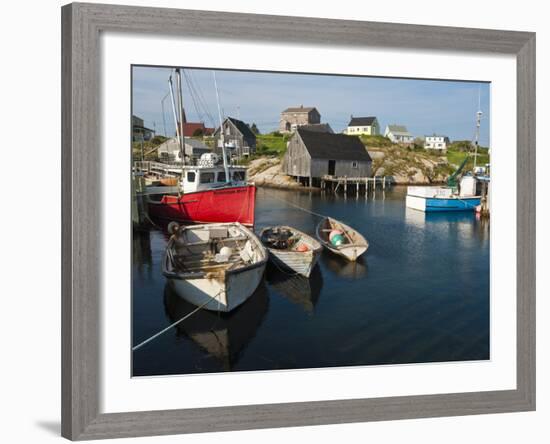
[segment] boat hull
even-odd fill
[[[261,282],[265,269],[266,262],[262,262],[245,270],[232,273],[225,273],[225,276],[216,276],[192,279],[169,279],[177,295],[196,306],[202,306],[205,304],[203,308],[208,310],[222,312],[230,312],[245,302],[254,292]]]
[[[310,275],[318,260],[320,254],[322,250],[317,250],[305,252],[291,252],[268,248],[270,259],[277,265],[288,269],[298,274],[308,278]]]
[[[268,252],[254,233],[240,223],[219,223],[176,227],[167,245],[163,265],[163,273],[178,296],[191,303],[207,310],[222,312],[230,312],[245,302],[254,292],[261,282],[268,258]],[[224,247],[233,250],[224,262],[216,259]]]
[[[407,195],[406,200],[406,207],[426,212],[441,212],[464,211],[474,211],[477,206],[481,204],[481,197],[477,196],[469,197],[428,197]]]
[[[242,186],[232,186],[205,190],[188,193],[181,196],[163,195],[160,201],[149,200],[148,205],[149,214],[155,218],[186,223],[214,223],[237,222],[250,227],[254,225],[254,218],[256,189],[254,185],[246,185]]]
[[[366,252],[367,248],[363,246],[359,247],[355,246],[351,246],[338,249],[331,246],[328,243],[324,246],[331,252],[345,258],[349,261],[356,261],[362,254]]]

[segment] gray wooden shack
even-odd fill
[[[231,153],[232,156],[237,158],[246,157],[255,153],[256,149],[256,135],[251,130],[247,124],[240,120],[228,116],[223,123],[224,143],[234,145],[234,149]],[[213,135],[216,140],[216,152],[221,155],[221,150],[218,146],[218,142],[220,135],[220,128],[218,127]]]
[[[372,177],[372,160],[365,146],[358,137],[324,132],[310,131],[304,128],[298,128],[290,140],[282,164],[282,169],[284,173],[302,182],[306,179],[306,183],[316,186],[324,176],[361,178]]]

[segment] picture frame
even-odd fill
[[[535,47],[535,33],[325,19],[78,3],[62,7],[62,436],[76,440],[314,425],[535,410],[535,403]],[[100,228],[101,195],[100,116],[100,34],[105,31],[230,39],[356,47],[373,46],[378,47],[514,55],[517,61],[517,322],[517,386],[515,390],[272,404],[116,413],[101,413],[99,408],[100,304],[101,233]],[[251,18],[255,22],[244,37],[240,28],[251,23]]]

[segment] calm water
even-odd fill
[[[265,281],[245,304],[228,316],[202,311],[133,353],[134,376],[236,371],[306,368],[318,367],[489,359],[489,222],[477,220],[475,214],[457,213],[429,215],[405,208],[405,188],[396,187],[390,191],[377,191],[374,199],[315,194],[259,189],[256,210],[257,231],[267,225],[288,224],[313,234],[318,218],[288,205],[285,201],[340,219],[360,231],[369,240],[370,248],[358,263],[347,263],[325,251],[311,279],[291,276],[271,266],[267,268]],[[171,293],[160,267],[168,235],[159,230],[133,233],[133,343],[137,344],[192,311],[194,307]]]

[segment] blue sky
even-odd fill
[[[345,128],[351,116],[376,116],[380,122],[382,133],[387,124],[404,124],[415,137],[435,133],[448,136],[453,140],[472,140],[475,128],[475,114],[478,108],[478,96],[483,114],[480,135],[480,145],[489,146],[490,87],[489,83],[320,75],[229,71],[217,70],[216,74],[223,116],[237,117],[248,123],[256,123],[262,133],[277,130],[280,112],[290,106],[315,106],[321,114],[321,121],[329,123],[335,132],[340,132]],[[168,78],[171,72],[170,68],[144,67],[133,67],[133,114],[143,118],[147,127],[156,129],[157,134],[164,134],[164,126],[169,136],[176,133],[169,96],[164,102],[164,120],[161,102],[168,92]],[[218,125],[218,115],[212,70],[184,69],[183,96],[188,121],[204,121],[207,126]]]

